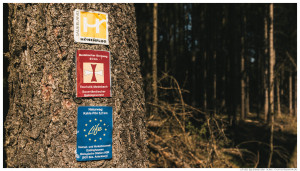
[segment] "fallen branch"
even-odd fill
[[[196,164],[203,165],[204,165],[203,161],[202,161],[198,158],[191,152],[189,152],[190,156],[196,161]]]
[[[168,120],[166,119],[162,120],[164,121],[156,121],[152,120],[147,122],[146,126],[149,127],[162,127],[162,125]]]
[[[287,51],[286,53],[287,55],[290,60],[296,69],[297,69],[297,65],[293,58],[292,57]]]
[[[155,145],[149,142],[149,144],[148,142],[150,148],[158,152],[166,159],[171,162],[175,164],[176,167],[180,168],[184,167],[185,168],[189,168],[192,167],[188,164],[184,162],[183,162],[179,159],[170,153],[165,151],[164,150],[163,148],[157,145]]]

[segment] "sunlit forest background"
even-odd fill
[[[146,94],[147,110],[148,144],[150,151],[150,167],[296,167],[297,107],[297,4],[162,4],[158,4],[136,4],[137,26],[144,81],[144,87]]]

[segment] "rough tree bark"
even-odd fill
[[[146,129],[144,119],[145,112],[144,95],[140,70],[140,62],[136,32],[135,11],[133,4],[9,4],[9,27],[8,31],[9,37],[9,51],[7,55],[10,61],[8,69],[10,73],[8,78],[9,86],[10,102],[9,111],[4,126],[6,134],[4,148],[7,155],[7,167],[147,167]],[[112,106],[114,126],[113,131],[113,156],[111,160],[83,162],[76,162],[75,156],[76,142],[77,106]],[[75,85],[76,81],[75,54],[76,49],[89,49],[106,50],[111,52],[112,98],[76,98],[76,90]],[[92,10],[105,12],[109,14],[109,46],[101,45],[94,45],[74,43],[73,34],[73,13],[74,9]]]

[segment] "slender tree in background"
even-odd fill
[[[293,84],[292,75],[292,71],[289,71],[289,77],[288,75],[289,81],[289,114],[292,115],[293,115]]]
[[[274,32],[273,28],[274,24],[273,25],[274,15],[273,9],[273,5],[271,2],[270,7],[269,15],[270,19],[269,42],[270,62],[270,66],[269,75],[270,73],[269,84],[270,88],[269,89],[269,95],[270,101],[269,99],[270,106],[269,110],[271,111],[269,112],[270,118],[271,130],[270,143],[270,155],[268,165],[269,169],[271,166],[271,165],[273,154],[274,146],[273,142],[274,128],[274,75],[275,57],[274,44],[273,40]]]
[[[277,114],[279,118],[281,115],[281,111],[280,96],[280,80],[278,77],[276,80],[276,88],[277,102]]]
[[[273,40],[274,34],[273,25],[274,27],[273,20],[273,4],[270,4],[270,20],[269,37],[269,52],[270,56],[269,69],[269,104],[270,107],[269,110],[270,111],[269,114],[272,115],[274,114],[274,75],[275,57],[274,44]]]
[[[246,9],[244,12],[243,10],[242,20],[243,28],[244,26],[243,33],[244,41],[242,47],[243,45],[244,52],[243,56],[244,60],[244,72],[243,76],[245,77],[241,78],[244,80],[244,96],[245,94],[244,101],[245,99],[244,104],[245,111],[244,114],[244,119],[246,119],[250,109],[249,102],[250,98],[249,93],[249,70],[250,66],[249,58],[247,50],[248,50],[247,43],[247,11]],[[246,6],[245,8],[247,8]]]
[[[217,97],[217,81],[216,66],[217,54],[216,50],[214,50],[213,55],[214,70],[212,71],[214,72],[213,75],[213,113],[214,115],[217,114],[217,100],[218,102]]]
[[[146,40],[145,40],[147,55],[148,59],[146,60],[151,61],[152,57],[151,48],[151,34],[150,29],[151,31],[150,23],[146,23],[146,32],[145,36]],[[146,80],[151,80],[151,72],[145,72],[147,73],[146,78]],[[147,14],[151,9],[151,7],[149,3],[148,2],[146,10],[145,11]],[[146,68],[150,68],[151,63],[145,63]],[[150,92],[151,92],[151,91],[147,91]],[[150,89],[151,90],[151,86]]]
[[[264,18],[264,44],[265,48],[264,53],[264,72],[264,99],[265,97],[264,106],[264,118],[266,123],[267,121],[269,110],[269,94],[268,77],[269,73],[268,68],[269,70],[268,63],[269,65],[268,58],[268,36],[268,21],[266,15]]]
[[[157,3],[154,3],[153,6],[153,40],[152,57],[152,75],[153,81],[152,85],[153,93],[153,103],[156,105],[158,102],[157,82],[157,10],[158,6]],[[154,112],[156,115],[157,111],[157,107],[154,107],[153,113]]]
[[[297,117],[297,72],[296,72],[295,76],[296,75],[294,78],[295,78],[294,83],[294,91],[295,89],[294,96],[294,116]],[[296,70],[297,71],[297,67]]]
[[[8,79],[10,107],[4,124],[5,134],[4,151],[7,155],[7,167],[129,167],[148,167],[148,161],[147,156],[145,118],[145,103],[142,79],[140,71],[140,58],[138,52],[138,41],[136,33],[135,9],[133,4],[9,4],[8,29],[9,51],[6,55],[10,62],[8,69],[9,73]],[[75,156],[76,142],[77,106],[113,106],[113,131],[112,160],[107,160],[84,162],[77,162]],[[111,62],[112,98],[76,98],[76,70],[74,57],[77,49],[105,50],[111,52]],[[101,11],[109,14],[109,34],[110,46],[74,43],[73,34],[73,12],[76,9]]]
[[[207,61],[207,53],[206,51],[202,52],[205,54],[203,54],[204,58],[203,56],[204,62],[204,66],[203,71],[204,69],[203,76],[204,83],[203,84],[204,88],[204,92],[203,97],[204,98],[203,101],[203,109],[206,113],[207,111],[207,82],[206,84],[207,80],[207,66],[206,68],[207,64],[206,65]]]
[[[249,73],[250,75],[249,69],[250,65],[249,67],[250,63],[249,58],[246,54],[245,59],[246,73],[245,80],[246,78],[245,83],[245,118],[247,118],[247,116],[250,112],[250,92],[249,94],[250,90],[250,80],[249,76],[250,78]]]
[[[242,19],[242,28],[241,45],[241,72],[240,70],[241,76],[241,97],[241,110],[240,119],[243,120],[245,119],[245,78],[246,74],[245,69],[245,23],[245,17],[243,14]]]

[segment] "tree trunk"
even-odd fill
[[[152,72],[151,68],[152,64],[151,63],[152,59],[151,44],[152,46],[151,32],[152,30],[150,26],[151,26],[151,23],[146,23],[146,27],[145,42],[147,54],[147,58],[148,59],[144,60],[144,66],[146,73],[145,80],[146,78],[147,82],[151,82],[152,78]],[[145,85],[145,91],[146,101],[150,101],[150,100],[152,97],[152,88],[151,84],[149,85]],[[148,12],[153,9],[152,8],[149,3],[147,5],[146,12]]]
[[[271,126],[270,131],[270,154],[269,158],[268,167],[269,169],[271,166],[273,153],[274,147],[273,143],[274,125],[274,74],[275,56],[273,43],[273,4],[270,4],[270,29],[269,34],[270,34],[269,38],[270,42],[269,46],[271,47],[269,48],[270,54],[270,70],[269,87],[270,85],[269,91],[269,95],[270,101],[269,99],[270,105],[270,109],[269,107],[270,113],[269,111],[270,118],[270,122]]]
[[[277,94],[276,92],[277,96],[277,114],[279,118],[281,115],[281,111],[280,96],[280,81],[278,77],[276,84],[276,90]]]
[[[217,112],[217,77],[216,73],[217,71],[216,67],[217,61],[216,62],[217,58],[216,60],[217,53],[216,55],[216,50],[214,50],[213,57],[214,70],[213,73],[213,114],[215,115]]]
[[[275,53],[273,43],[273,4],[270,4],[270,19],[269,38],[270,44],[269,42],[270,57],[269,74],[269,95],[270,113],[268,114],[274,114],[274,75],[275,57]]]
[[[250,87],[249,72],[247,69],[246,74],[246,83],[245,96],[246,94],[245,101],[245,118],[247,118],[247,116],[250,112],[250,93],[249,95]],[[245,62],[248,63],[245,65],[249,65],[249,61]]]
[[[7,155],[7,167],[13,167],[136,167],[148,167],[146,140],[146,130],[144,122],[145,109],[144,94],[142,86],[142,78],[140,72],[140,60],[137,41],[134,4],[128,4],[9,4],[8,31],[10,52],[9,56],[10,64],[8,69],[10,73],[8,78],[10,104],[4,127],[7,136],[4,145],[4,151]],[[112,160],[107,160],[84,162],[77,162],[75,156],[76,142],[77,106],[113,106],[113,131]],[[111,62],[112,98],[76,98],[76,80],[75,53],[77,49],[93,49],[111,51]],[[73,12],[76,9],[101,11],[109,14],[109,46],[74,43],[73,28]]]
[[[153,10],[153,39],[152,62],[152,73],[153,81],[152,85],[153,93],[153,103],[156,104],[158,103],[157,83],[157,3],[154,3]],[[157,107],[154,107],[153,112],[155,114],[157,114]]]
[[[293,97],[292,88],[293,87],[292,80],[292,73],[293,72],[289,71],[289,113],[292,117],[293,113],[293,99],[292,101]]]
[[[244,20],[245,22],[245,16],[243,16],[242,29],[241,44],[241,72],[241,101],[240,120],[244,120],[245,118],[245,36],[244,31],[245,25]]]
[[[247,40],[246,42],[247,34],[247,19],[246,14],[244,14],[243,21],[244,31],[243,29],[244,39],[244,85],[245,103],[244,105],[245,109],[244,118],[247,118],[247,116],[250,111],[250,106],[249,101],[250,103],[249,90],[249,73],[250,75],[249,68],[249,63],[250,65],[249,57],[247,55],[246,49],[248,48],[247,45]]]
[[[204,82],[203,83],[203,87],[204,91],[203,96],[203,108],[204,112],[207,112],[207,79],[208,81],[207,76],[207,66],[206,68],[207,64],[207,55],[205,50],[204,52],[204,58],[203,56],[204,60],[204,64],[203,71],[204,69],[203,75],[204,73],[203,78]]]
[[[240,59],[239,61],[240,56],[239,51],[240,49],[238,45],[240,41],[239,38],[239,28],[235,27],[238,25],[239,18],[238,20],[239,13],[239,9],[236,5],[232,4],[229,7],[229,22],[230,36],[232,37],[230,41],[231,46],[230,47],[230,56],[229,61],[230,69],[228,77],[230,80],[228,87],[230,94],[228,94],[228,101],[230,101],[229,106],[229,112],[231,116],[229,121],[231,126],[235,126],[236,125],[237,117],[237,111],[240,98],[239,94],[237,93],[236,92],[240,86],[240,78],[239,80],[240,72],[239,67],[235,67],[240,64]]]
[[[264,119],[266,123],[267,121],[269,109],[269,95],[268,78],[268,59],[267,61],[268,57],[268,24],[266,16],[264,19],[264,39],[265,39],[264,43],[265,47],[264,56],[265,60],[264,61],[264,92],[265,96],[264,109]]]
[[[295,90],[294,95],[294,116],[297,117],[297,73],[296,76],[293,78],[295,78],[294,81],[294,92]]]

